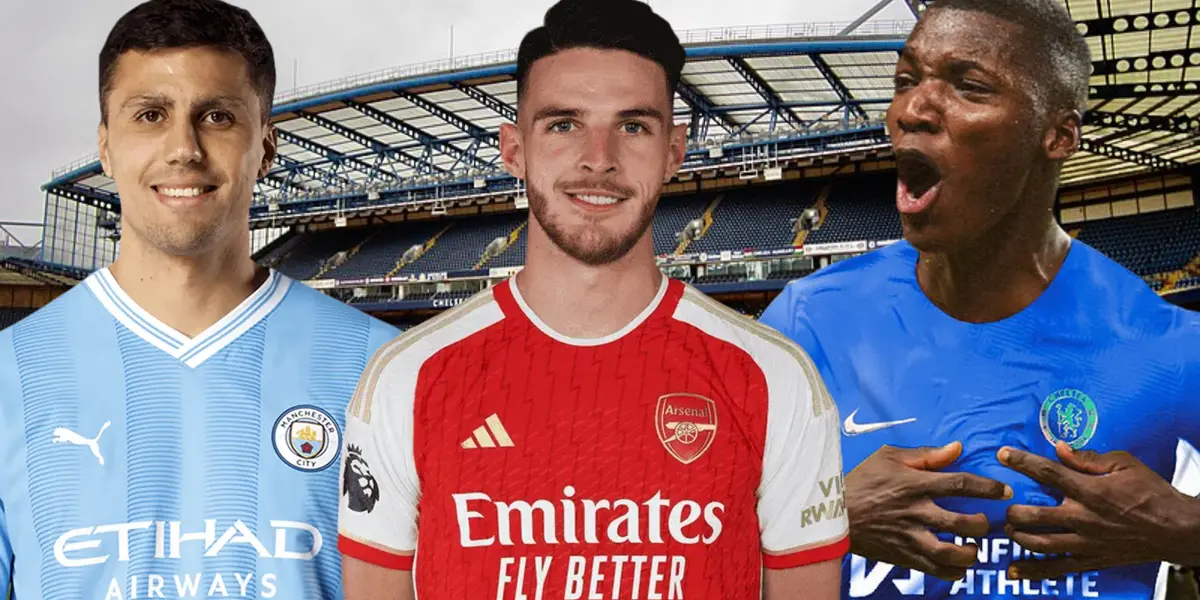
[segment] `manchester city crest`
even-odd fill
[[[1098,414],[1095,404],[1088,395],[1079,390],[1067,388],[1058,390],[1046,397],[1042,404],[1039,417],[1040,425],[1045,438],[1053,445],[1062,440],[1077,451],[1087,445],[1095,434],[1098,422]]]
[[[311,472],[320,471],[330,466],[340,453],[341,435],[339,426],[330,414],[321,408],[306,405],[291,408],[284,412],[277,420],[273,428],[272,437],[277,455],[285,462],[298,470]]]

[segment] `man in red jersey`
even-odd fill
[[[673,95],[686,55],[667,23],[639,1],[564,0],[548,11],[544,25],[527,34],[518,52],[518,123],[501,128],[502,157],[509,172],[527,182],[531,209],[526,267],[519,275],[406,333],[375,355],[348,410],[339,545],[344,555],[345,596],[349,600],[430,598],[612,598],[716,600],[838,599],[841,560],[849,548],[841,481],[838,414],[808,356],[782,336],[663,276],[655,264],[650,226],[663,183],[675,174],[685,157],[686,126],[673,124]]]

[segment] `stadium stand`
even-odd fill
[[[33,313],[35,309],[31,308],[7,308],[5,309],[0,309],[0,330],[6,329]]]
[[[521,236],[527,215],[523,212],[481,217],[456,221],[426,253],[400,270],[401,274],[435,273],[475,269],[483,258],[484,251],[497,240],[503,240],[493,260],[514,251],[511,235]],[[523,252],[515,264],[522,264]]]
[[[894,203],[894,175],[885,174],[812,182],[790,182],[737,188],[719,193],[706,192],[662,198],[652,227],[656,254],[663,256],[791,248],[799,239],[795,220],[810,206],[819,209],[820,219],[803,243],[816,244],[855,241],[875,242],[900,239],[903,233]],[[259,259],[298,279],[332,278],[351,279],[466,271],[523,265],[526,243],[526,210],[457,219],[417,221],[364,228],[326,230],[300,234],[270,249]],[[1168,274],[1176,272],[1174,287],[1200,286],[1200,264],[1193,273],[1185,270],[1200,254],[1200,208],[1190,207],[1071,224],[1077,237],[1141,275],[1158,291],[1168,284]],[[713,270],[690,281],[696,284],[732,283],[745,279],[746,267],[735,264]],[[789,280],[806,275],[814,269],[800,266],[773,268],[764,279]],[[409,293],[405,299],[456,299],[467,292],[436,292]],[[349,300],[355,303],[388,301],[392,294],[370,294]],[[680,234],[691,227],[696,238],[685,244]],[[415,247],[420,247],[424,254],[406,256]]]
[[[893,240],[902,238],[902,230],[894,201],[896,184],[894,175],[842,180],[834,185],[828,199],[828,212],[822,218],[821,226],[813,231],[807,238],[807,243],[818,244],[866,240]]]
[[[1094,247],[1136,273],[1143,276],[1173,271],[1183,268],[1200,250],[1200,211],[1195,207],[1187,207],[1156,212],[1094,221],[1084,223],[1078,235],[1078,239]]]
[[[693,252],[719,253],[724,250],[774,249],[791,247],[796,236],[792,223],[807,208],[815,202],[818,187],[808,183],[798,184],[789,182],[784,184],[740,189],[727,192],[714,212],[713,221],[705,236],[689,245],[689,250]]]

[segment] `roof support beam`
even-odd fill
[[[1171,97],[1183,94],[1200,94],[1200,83],[1191,81],[1189,82],[1178,82],[1143,84],[1121,84],[1090,86],[1090,99],[1102,100],[1121,99],[1137,99],[1159,97]]]
[[[893,2],[893,0],[880,0],[878,3],[869,9],[836,35],[840,36],[846,36],[852,33],[864,23],[873,17],[884,8]]]
[[[1189,13],[1194,12],[1195,6],[1191,9],[1179,10],[1168,10],[1076,21],[1077,27],[1083,35],[1090,37],[1114,34],[1176,28],[1188,28],[1194,22],[1194,18]],[[1180,15],[1188,17],[1185,21]]]
[[[419,142],[421,145],[455,157],[457,161],[466,160],[477,166],[486,166],[484,162],[474,158],[447,141],[441,140],[425,131],[371,105],[354,101],[346,101],[347,106]],[[432,157],[426,156],[424,160],[433,166]],[[434,166],[440,173],[446,170]],[[405,148],[395,147],[402,152]]]
[[[384,175],[379,169],[357,158],[344,154],[304,137],[299,136],[281,128],[277,128],[277,135],[282,139],[313,153],[323,155],[336,164],[355,169],[373,179],[378,175]]]
[[[1085,114],[1084,124],[1128,129],[1140,131],[1158,131],[1189,134],[1188,133],[1200,134],[1200,116],[1179,115],[1175,116],[1161,116],[1137,115],[1099,111],[1092,111]]]
[[[287,172],[289,181],[301,174],[313,179],[318,179],[328,186],[343,185],[353,185],[351,180],[331,170],[326,169],[319,165],[313,164],[306,164],[281,154],[276,154],[276,161],[284,168],[280,170],[273,170],[268,174],[277,174],[281,172]]]
[[[1080,139],[1080,149],[1087,152],[1121,160],[1136,165],[1147,167],[1153,170],[1162,170],[1183,169],[1187,166],[1174,160],[1167,159],[1151,154],[1123,148],[1086,139]]]
[[[1093,75],[1101,76],[1114,75],[1123,73],[1152,72],[1159,70],[1185,68],[1189,66],[1189,57],[1196,51],[1185,49],[1174,50],[1155,52],[1140,55],[1097,61],[1093,62]]]
[[[848,106],[850,110],[860,118],[864,119],[868,118],[866,112],[859,104],[848,104],[854,100],[853,95],[836,74],[832,70],[826,61],[818,54],[813,54],[808,56],[817,69],[837,94],[842,101]]]
[[[718,111],[716,106],[705,96],[681,78],[678,83],[676,90],[680,97],[691,109],[691,119],[689,135],[693,141],[707,137],[708,122],[716,121],[727,133],[731,133],[741,126],[726,113]]]
[[[806,125],[791,109],[783,105],[783,101],[771,87],[746,63],[744,58],[738,57],[731,57],[726,60],[734,69],[767,103],[779,118],[784,120],[795,129],[800,130],[804,129]],[[774,131],[774,119],[770,128]]]
[[[512,106],[481,90],[478,87],[454,83],[453,87],[488,108],[492,110],[510,122],[515,123],[517,118],[516,111]]]
[[[470,122],[458,115],[418,95],[404,91],[398,91],[397,95],[460,130],[488,145],[498,147],[497,136]]]
[[[323,116],[301,111],[300,116],[371,150],[378,156],[386,156],[410,167],[420,174],[446,172],[434,165],[405,152],[394,148],[360,132],[347,127]],[[382,174],[382,178],[390,178],[391,174],[382,173],[377,164],[373,166],[377,174]]]

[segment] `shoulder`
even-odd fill
[[[1073,242],[1073,251],[1078,251],[1079,267],[1073,270],[1070,287],[1079,308],[1095,318],[1108,320],[1107,326],[1125,339],[1154,339],[1160,341],[1195,341],[1199,332],[1200,314],[1172,304],[1157,293],[1142,278],[1097,250],[1077,240]]]
[[[911,280],[914,276],[918,253],[910,244],[902,240],[849,259],[834,263],[807,276],[789,283],[786,290],[792,300],[808,304],[851,297],[876,297],[897,282]]]
[[[292,289],[288,292],[297,302],[315,313],[314,318],[332,322],[335,324],[353,322],[360,323],[370,328],[373,335],[385,334],[392,338],[400,333],[399,329],[379,319],[372,316],[353,306],[310,287],[302,282],[291,280]]]
[[[754,364],[766,379],[768,387],[777,391],[796,391],[798,381],[807,382],[807,390],[819,402],[813,409],[819,414],[825,406],[819,400],[828,397],[823,392],[823,384],[813,361],[805,349],[778,331],[737,312],[710,298],[690,286],[685,286],[683,295],[673,315],[674,319],[695,328],[702,334],[717,341],[730,352],[744,355]]]
[[[377,396],[389,395],[380,392],[389,389],[398,389],[408,390],[408,396],[415,387],[417,378],[423,367],[433,356],[494,325],[503,319],[504,315],[494,296],[492,288],[479,293],[465,302],[440,314],[397,336],[377,349],[368,363],[364,373],[352,412],[358,414],[364,410],[358,397],[369,403]]]
[[[826,327],[864,327],[870,321],[868,307],[879,306],[914,288],[917,251],[905,241],[900,241],[853,258],[837,262],[802,278],[790,282],[762,315],[761,322],[783,333],[812,352],[816,352],[817,330]]]

